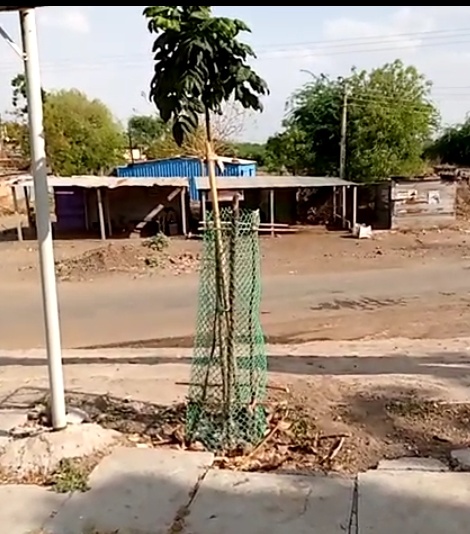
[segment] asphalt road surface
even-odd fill
[[[153,339],[185,338],[193,336],[197,303],[197,277],[190,276],[161,279],[144,279],[110,278],[81,283],[63,282],[59,287],[63,347],[76,348],[124,344]],[[265,277],[263,281],[262,319],[266,329],[284,322],[304,321],[324,310],[348,309],[357,314],[362,310],[405,302],[410,299],[422,299],[423,305],[426,299],[439,295],[470,295],[470,265],[464,263],[448,265],[443,264],[420,267],[303,276],[291,275]],[[38,282],[7,284],[0,281],[0,349],[26,349],[44,346],[44,338],[40,288]]]

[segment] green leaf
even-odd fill
[[[155,65],[154,75],[151,84],[151,97],[164,121],[168,123],[172,122],[176,142],[181,145],[186,137],[199,126],[199,117],[207,110],[213,113],[220,113],[225,102],[234,99],[247,109],[262,111],[260,96],[268,94],[267,83],[257,75],[249,64],[248,59],[254,56],[253,50],[247,45],[239,41],[239,33],[250,30],[243,21],[222,17],[214,17],[211,13],[211,6],[149,6],[144,11],[150,33],[158,33],[153,46]]]
[[[175,122],[173,125],[172,130],[173,136],[177,145],[181,147],[183,145],[185,136],[185,131],[183,128],[182,124],[179,122]]]

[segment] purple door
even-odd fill
[[[78,232],[85,231],[86,227],[85,189],[76,187],[58,187],[54,189],[55,205],[55,210],[57,221],[57,229],[66,232]]]

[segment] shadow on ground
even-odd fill
[[[420,356],[416,357],[405,354],[385,354],[374,356],[328,356],[306,355],[299,356],[291,355],[268,355],[269,371],[273,373],[282,373],[294,375],[313,376],[366,376],[395,374],[416,376],[425,375],[434,376],[445,379],[452,379],[466,385],[470,385],[470,358],[468,352],[450,352],[446,351],[441,353],[437,352],[427,356]],[[129,356],[121,354],[117,355],[102,353],[96,350],[97,355],[90,356],[85,353],[72,356],[65,356],[63,360],[66,366],[114,364],[125,365],[144,365],[153,366],[169,364],[190,364],[193,359],[189,356],[159,355],[151,356],[151,349],[147,349],[147,355],[132,355],[132,349]],[[15,366],[23,366],[27,367],[44,366],[46,362],[45,358],[36,356],[12,357],[0,355],[0,367]]]
[[[412,534],[420,532],[431,534],[467,534],[470,517],[469,493],[470,487],[469,475],[453,473],[369,473],[359,476],[358,481],[337,477],[311,477],[265,474],[251,474],[213,470],[204,472],[198,482],[194,478],[189,484],[187,475],[172,470],[170,462],[166,472],[161,468],[158,473],[149,465],[145,473],[130,473],[130,466],[119,473],[97,478],[89,493],[77,494],[66,500],[55,516],[46,523],[44,532],[48,534],[222,534],[284,534],[288,532],[295,534],[357,534],[365,532],[372,534]],[[449,490],[441,491],[445,485]]]

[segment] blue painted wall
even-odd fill
[[[200,159],[188,157],[183,157],[179,158],[172,158],[135,163],[116,168],[116,173],[117,177],[128,178],[136,177],[143,178],[147,177],[151,178],[180,177],[188,178],[189,184],[189,192],[191,200],[199,200],[199,194],[195,184],[195,178],[203,175],[207,175],[207,170],[206,165],[201,163]],[[239,177],[256,176],[256,162],[228,163],[224,162],[224,168],[223,173],[217,165],[216,172],[218,176],[231,177],[235,178]]]

